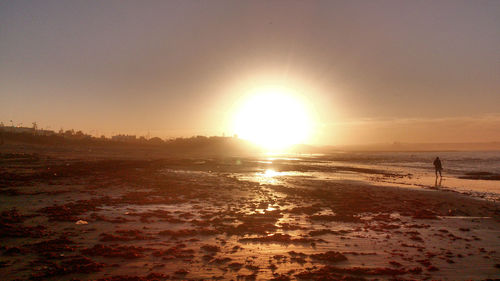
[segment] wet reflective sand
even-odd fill
[[[148,161],[117,160],[96,162],[55,160],[48,166],[41,160],[4,161],[0,200],[1,206],[1,273],[7,280],[28,279],[68,280],[72,279],[133,280],[203,279],[246,280],[336,280],[408,279],[475,280],[494,278],[499,274],[500,208],[497,202],[482,200],[453,191],[375,186],[359,180],[358,168],[338,168],[339,178],[330,171],[330,178],[322,178],[314,173],[326,173],[318,168],[312,169],[281,160],[229,159],[188,159]],[[379,177],[398,178],[393,172],[363,168],[362,172]],[[24,166],[22,174],[12,167]],[[87,224],[75,224],[82,220]]]

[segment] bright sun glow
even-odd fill
[[[235,131],[239,137],[253,142],[269,150],[275,151],[285,149],[291,145],[301,143],[307,140],[311,132],[312,124],[304,102],[302,102],[290,91],[280,88],[272,88],[263,89],[253,92],[239,110],[235,118]]]

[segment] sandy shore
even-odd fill
[[[49,157],[38,154],[3,153],[1,157],[0,204],[0,275],[5,280],[25,279],[46,280],[167,280],[174,279],[261,280],[493,280],[500,275],[500,207],[498,203],[469,197],[455,192],[436,190],[422,190],[305,180],[299,187],[252,182],[236,177],[234,173],[256,169],[233,159],[93,160],[83,160],[76,157]]]

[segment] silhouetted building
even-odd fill
[[[37,130],[36,133],[38,135],[49,136],[56,135],[56,132],[52,130]]]
[[[135,135],[123,135],[119,134],[121,135],[116,135],[111,137],[111,138],[113,141],[128,142],[136,142],[137,139]]]
[[[7,127],[6,125],[5,130],[6,131],[16,133],[32,133],[34,132],[34,128],[22,127]]]

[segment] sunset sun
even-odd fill
[[[311,119],[304,103],[291,91],[286,89],[274,87],[274,88],[259,89],[251,94],[242,104],[235,117],[235,131],[241,139],[245,139],[272,151],[276,151],[284,149],[292,145],[306,141],[310,135],[312,128]]]

